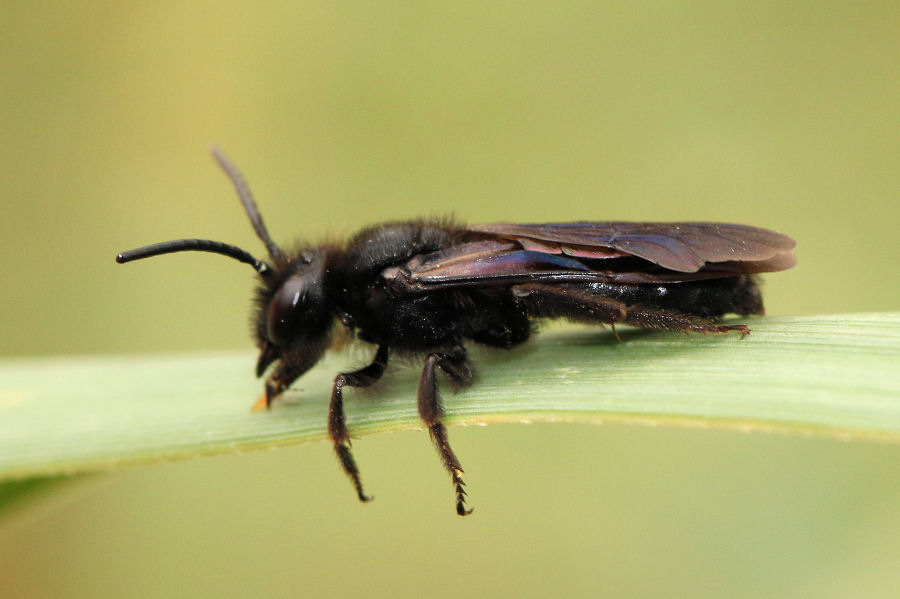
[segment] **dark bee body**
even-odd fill
[[[287,254],[271,241],[242,176],[220,152],[213,153],[234,182],[253,226],[269,251],[270,261],[262,261],[236,247],[212,241],[191,239],[160,243],[118,255],[119,262],[189,249],[220,253],[253,265],[260,277],[253,328],[260,353],[256,375],[261,376],[274,364],[266,381],[264,398],[267,406],[316,363],[328,347],[333,326],[342,326],[377,348],[371,364],[359,370],[336,375],[329,413],[329,432],[338,455],[361,500],[367,501],[351,451],[343,410],[343,387],[368,387],[382,376],[391,354],[425,357],[418,389],[419,411],[455,484],[457,513],[467,515],[462,469],[449,444],[434,372],[439,368],[456,388],[471,383],[473,373],[465,351],[467,341],[507,349],[529,340],[535,318],[565,318],[580,322],[711,333],[750,332],[746,325],[720,325],[713,321],[726,314],[761,314],[764,308],[754,274],[793,266],[793,240],[775,232],[746,226],[711,223],[651,223],[597,222],[509,225],[464,226],[447,221],[425,220],[383,224],[363,230],[342,245],[327,244]]]
[[[460,238],[461,232],[450,227],[418,222],[409,222],[382,226],[364,230],[350,239],[345,248],[331,250],[326,270],[326,276],[336,307],[350,318],[344,322],[357,330],[359,338],[367,342],[388,344],[400,351],[414,352],[445,346],[458,337],[457,324],[450,321],[454,307],[454,293],[448,292],[411,296],[393,294],[382,274],[386,268],[400,266],[418,254],[434,252],[451,247]]]
[[[389,344],[393,349],[420,352],[458,344],[463,338],[498,347],[510,347],[528,339],[532,317],[596,320],[576,309],[568,309],[565,302],[540,300],[515,290],[515,286],[463,286],[450,290],[435,290],[427,293],[407,294],[394,292],[391,285],[402,271],[402,266],[417,255],[433,253],[477,242],[481,236],[458,226],[438,221],[409,221],[367,229],[353,237],[344,248],[327,248],[325,285],[337,308],[345,315],[344,324],[358,330],[359,337],[364,341]],[[640,305],[705,318],[717,318],[727,313],[760,314],[764,310],[755,278],[749,275],[732,276],[674,283],[627,284],[602,282],[560,283],[557,288],[568,293],[590,295],[629,305]],[[397,267],[397,274],[384,273]]]

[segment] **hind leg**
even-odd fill
[[[625,323],[644,328],[689,332],[716,333],[739,332],[742,337],[751,332],[746,325],[724,325],[716,324],[705,318],[690,314],[638,304],[627,303],[580,289],[537,284],[527,284],[513,287],[513,292],[520,296],[535,316],[563,317],[582,322],[599,322],[611,325]]]
[[[742,338],[751,332],[749,327],[743,324],[733,325],[720,325],[700,317],[661,309],[641,306],[630,306],[627,310],[626,322],[635,326],[657,329],[689,332],[712,333],[718,333],[739,332]]]

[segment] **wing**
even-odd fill
[[[527,225],[503,224],[476,226],[470,230],[496,235],[501,238],[517,240],[527,248],[531,242],[537,247],[547,247],[541,251],[559,252],[576,256],[590,256],[592,250],[604,250],[639,257],[666,269],[682,272],[696,272],[708,264],[727,261],[758,262],[768,261],[791,251],[795,245],[794,240],[780,233],[755,227],[734,224],[685,222],[679,223],[582,222]],[[793,266],[792,262],[780,267],[774,264],[772,270],[779,270]]]
[[[403,266],[387,269],[382,273],[396,291],[421,292],[431,289],[464,286],[508,285],[526,282],[561,282],[594,281],[624,283],[648,283],[677,282],[783,270],[794,266],[793,239],[769,230],[741,225],[717,223],[692,223],[577,222],[544,224],[497,224],[468,227],[468,240],[447,250],[416,256]]]

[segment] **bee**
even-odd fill
[[[251,265],[260,277],[253,308],[253,334],[260,352],[255,371],[259,378],[273,367],[265,382],[262,400],[268,407],[319,361],[330,345],[333,328],[342,327],[376,348],[371,363],[360,369],[336,374],[329,402],[328,431],[341,464],[361,501],[368,501],[353,454],[343,408],[344,387],[368,387],[381,378],[392,355],[421,357],[423,365],[417,393],[418,409],[455,488],[457,514],[469,515],[462,467],[449,442],[436,376],[439,369],[456,389],[471,383],[474,377],[466,346],[469,342],[510,350],[531,338],[536,320],[562,318],[582,323],[719,334],[735,332],[744,337],[750,330],[745,324],[720,324],[723,314],[763,314],[763,303],[755,274],[790,269],[795,263],[793,239],[773,231],[744,225],[702,222],[572,222],[568,223],[463,225],[449,220],[425,219],[380,224],[363,229],[343,243],[324,243],[288,252],[270,238],[245,178],[225,154],[215,147],[212,154],[233,184],[256,233],[269,255],[263,260],[236,246],[205,239],[182,239],[153,244],[117,254],[118,263],[181,251],[204,251],[223,255]]]

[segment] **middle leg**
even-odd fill
[[[473,378],[464,347],[460,346],[446,353],[433,353],[427,356],[419,384],[418,393],[418,405],[420,416],[429,428],[429,433],[440,455],[445,468],[450,472],[456,491],[457,513],[462,516],[470,514],[472,510],[465,507],[466,492],[464,488],[465,484],[462,478],[463,470],[449,443],[446,427],[442,424],[443,409],[437,389],[435,377],[435,368],[438,367],[446,373],[452,383],[457,387],[470,383]]]

